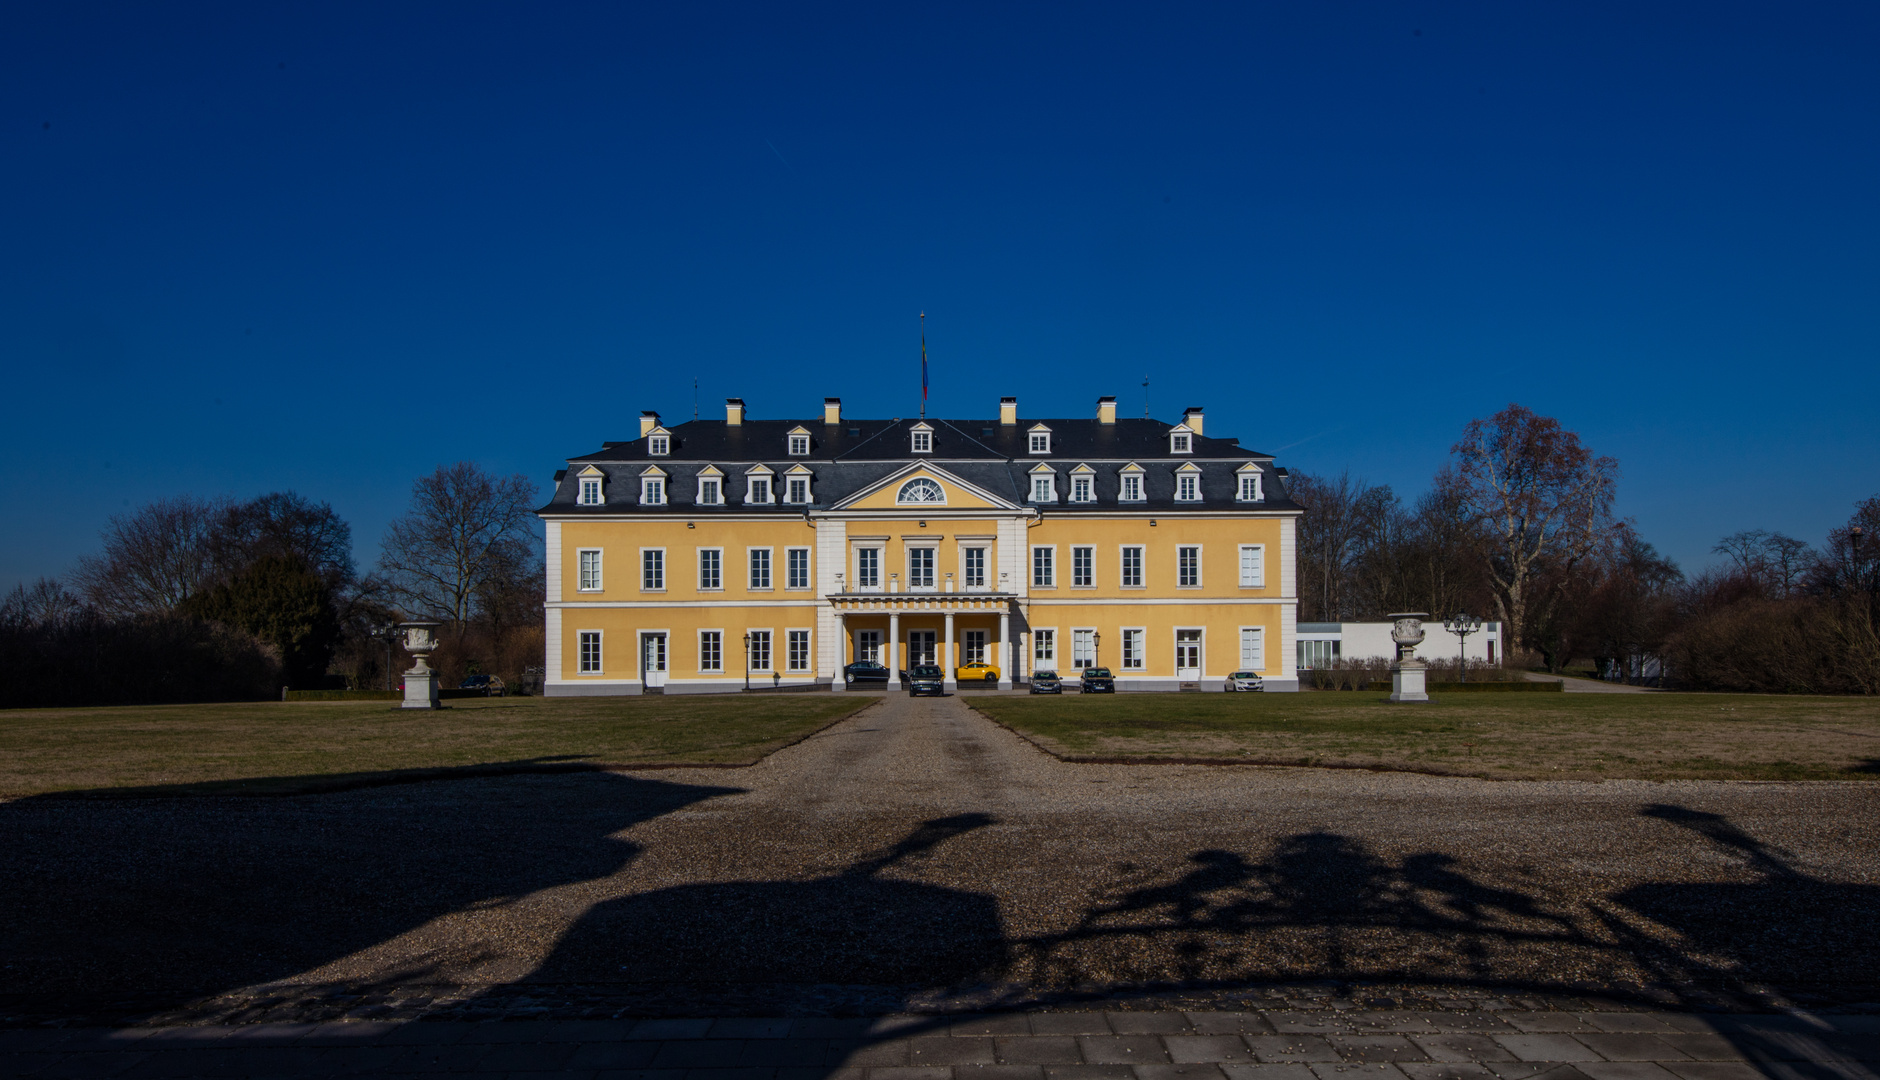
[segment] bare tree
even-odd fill
[[[1770,598],[1785,599],[1791,595],[1814,562],[1814,554],[1808,543],[1780,534],[1758,529],[1742,531],[1721,539],[1712,551],[1730,557],[1742,574],[1758,583]]]
[[[1592,455],[1576,434],[1516,403],[1491,417],[1471,421],[1452,451],[1458,460],[1438,477],[1437,487],[1451,494],[1482,525],[1493,541],[1485,564],[1495,588],[1495,602],[1504,625],[1515,635],[1524,635],[1536,596],[1532,587],[1543,569],[1556,568],[1555,580],[1569,582],[1571,565],[1593,551],[1610,525],[1619,463],[1612,457]]]
[[[315,503],[292,491],[268,493],[245,502],[229,504],[218,517],[210,541],[217,576],[224,579],[240,574],[262,557],[284,557],[298,561],[322,578],[329,588],[338,592],[353,583],[355,577],[350,526],[328,503]]]
[[[528,561],[534,552],[533,509],[537,496],[536,485],[522,474],[498,479],[472,462],[462,462],[439,469],[415,482],[410,510],[388,527],[379,564],[391,598],[411,612],[443,616],[460,625],[475,613],[479,593],[496,577]]]
[[[214,572],[212,537],[216,524],[231,504],[225,499],[208,500],[184,496],[147,504],[131,514],[112,517],[103,534],[103,553],[80,558],[72,578],[88,603],[110,617],[171,612],[210,582]]]
[[[1351,565],[1365,538],[1397,501],[1389,486],[1367,486],[1362,479],[1354,481],[1347,470],[1334,479],[1295,472],[1287,487],[1294,500],[1307,508],[1298,521],[1297,542],[1302,619],[1335,621],[1356,615]]]
[[[81,599],[70,592],[56,579],[41,577],[30,587],[24,584],[18,585],[0,604],[0,623],[22,626],[40,626],[59,622],[77,615],[84,608]]]

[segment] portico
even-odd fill
[[[885,616],[884,654],[878,659],[893,672],[927,659],[925,634],[933,633],[931,661],[943,669],[947,690],[956,689],[962,631],[990,634],[996,622],[996,636],[986,642],[986,661],[999,668],[999,688],[1012,688],[1017,656],[1011,646],[1011,620],[1016,593],[931,594],[836,593],[826,596],[836,615],[842,644],[840,665],[858,659],[857,634],[879,630]],[[831,689],[844,689],[840,670],[834,674]]]

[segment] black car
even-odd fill
[[[1109,669],[1102,667],[1090,667],[1082,670],[1080,678],[1080,693],[1116,693],[1114,678]]]
[[[911,697],[926,694],[940,696],[944,695],[944,676],[941,668],[935,665],[916,665],[909,670],[908,683]]]
[[[503,696],[505,689],[505,685],[499,677],[478,674],[467,677],[460,684],[459,689],[479,692],[484,696]]]
[[[845,684],[851,688],[864,687],[876,685],[886,688],[890,672],[886,666],[870,661],[857,661],[846,666],[843,670]]]
[[[1033,671],[1031,678],[1029,693],[1034,694],[1048,693],[1053,694],[1062,694],[1062,683],[1057,672],[1050,670]]]

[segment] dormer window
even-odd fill
[[[914,430],[911,434],[911,451],[917,453],[930,453],[932,449],[932,432],[925,430]]]
[[[811,441],[810,433],[802,427],[792,429],[787,435],[788,455],[797,457],[806,456],[810,453]]]
[[[1072,481],[1071,502],[1078,503],[1094,502],[1093,478],[1088,476],[1075,476]]]
[[[602,493],[602,482],[600,477],[584,477],[580,480],[577,504],[585,506],[595,506],[602,505],[604,501]]]
[[[1176,476],[1176,490],[1175,497],[1176,501],[1201,501],[1201,490],[1199,485],[1200,471],[1192,466],[1186,466]]]
[[[663,473],[653,473],[642,476],[642,488],[640,500],[642,505],[663,505],[667,503],[666,490],[666,480]]]
[[[1040,423],[1029,430],[1028,437],[1029,452],[1033,454],[1047,454],[1051,452],[1051,430]]]
[[[1170,449],[1172,453],[1192,453],[1192,434],[1185,431],[1175,431],[1170,434]]]
[[[1260,473],[1256,467],[1249,466],[1238,473],[1237,500],[1243,502],[1263,502],[1263,496]]]
[[[784,503],[794,505],[808,505],[812,500],[810,470],[800,464],[791,468],[783,480]]]
[[[1120,471],[1118,501],[1125,502],[1137,502],[1145,499],[1141,466],[1132,463]]]
[[[715,477],[709,478],[701,477],[698,482],[697,504],[702,505],[718,505],[722,503],[720,480]]]
[[[657,434],[648,436],[647,453],[651,456],[667,456],[670,452],[670,440],[669,435]]]
[[[773,502],[774,494],[774,485],[773,474],[767,466],[758,465],[746,471],[747,486],[744,500],[746,504],[769,504]]]
[[[1041,465],[1031,473],[1030,503],[1054,503],[1058,500],[1055,488],[1055,472],[1047,467]]]

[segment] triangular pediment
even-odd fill
[[[1174,471],[1178,473],[1198,473],[1203,472],[1201,468],[1192,462],[1187,462]]]
[[[833,506],[831,510],[963,509],[983,511],[989,509],[1018,510],[1018,506],[937,466],[924,462],[915,462],[898,469],[869,484]],[[918,480],[926,480],[940,489],[941,498],[936,501],[921,495],[929,490],[926,484],[914,484]],[[910,484],[909,498],[921,497],[919,502],[902,502],[899,497]]]
[[[1257,463],[1249,462],[1244,464],[1236,470],[1236,474],[1255,473],[1262,471]]]
[[[773,474],[773,470],[766,465],[760,463],[745,470],[745,475],[769,475]]]
[[[812,470],[803,464],[797,463],[785,470],[785,475],[794,476],[807,476],[812,474]]]
[[[643,470],[640,475],[643,477],[664,477],[668,475],[666,471],[655,465],[656,466],[650,466]]]
[[[714,465],[709,464],[697,471],[699,476],[712,477],[722,476],[724,474]]]
[[[1032,474],[1054,474],[1056,470],[1049,464],[1041,463],[1031,468],[1028,472]]]
[[[1096,471],[1086,463],[1080,463],[1069,471],[1074,475],[1094,475]]]
[[[1119,469],[1119,473],[1144,473],[1146,470],[1137,463],[1132,461]]]
[[[577,473],[578,477],[604,477],[605,473],[594,465],[587,465]]]

